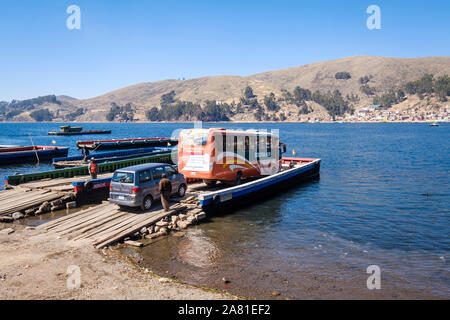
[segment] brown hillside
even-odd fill
[[[276,97],[280,97],[282,88],[291,91],[297,86],[313,90],[325,91],[339,89],[344,96],[348,94],[358,94],[361,100],[355,105],[356,110],[372,103],[372,97],[368,97],[359,90],[361,86],[359,79],[365,76],[371,76],[370,86],[376,89],[378,95],[391,89],[400,87],[407,82],[416,80],[426,73],[437,75],[450,74],[450,57],[400,58],[377,57],[371,56],[355,56],[329,61],[319,62],[291,68],[261,73],[246,77],[234,76],[216,76],[185,80],[166,80],[148,83],[143,83],[123,88],[94,98],[82,100],[74,100],[68,97],[62,97],[61,115],[66,110],[72,112],[77,107],[87,108],[87,112],[76,119],[80,121],[105,121],[105,114],[109,109],[112,102],[122,105],[131,102],[136,111],[135,120],[145,121],[145,111],[152,107],[159,107],[161,95],[174,90],[176,94],[176,99],[201,103],[207,100],[215,100],[229,103],[238,102],[246,86],[250,85],[260,101],[271,92],[275,93]],[[345,80],[335,80],[335,73],[343,71],[351,73],[351,79]],[[324,113],[320,106],[313,106],[320,113]],[[241,116],[233,120],[252,120]],[[288,117],[288,120],[296,120]]]

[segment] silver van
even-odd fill
[[[159,189],[159,183],[164,173],[172,184],[172,193],[182,197],[185,195],[187,188],[186,178],[176,170],[173,166],[162,163],[151,163],[132,166],[116,170],[110,184],[110,196],[109,201],[121,206],[134,207],[140,206],[144,211],[149,210],[154,202],[160,198]]]

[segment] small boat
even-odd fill
[[[436,127],[437,127],[440,125],[436,122],[432,122],[434,123],[430,123],[429,126]]]
[[[161,148],[151,147],[153,148],[148,148],[116,151],[97,153],[89,155],[86,160],[90,160],[93,156],[97,163],[109,162],[129,159],[148,156],[164,153],[170,152],[170,148]],[[53,158],[53,164],[56,170],[62,168],[82,166],[88,164],[84,160],[84,156],[74,156],[70,157]]]
[[[4,148],[0,148],[0,164],[4,165],[22,163],[28,163],[40,161],[47,161],[57,157],[67,156],[69,148],[67,147],[45,146],[19,146],[21,147]]]
[[[79,135],[98,134],[110,134],[112,130],[85,130],[84,132],[82,127],[72,127],[68,125],[64,125],[66,126],[61,126],[59,131],[49,131],[48,134],[51,135]]]
[[[77,141],[77,147],[81,149],[85,147],[91,150],[99,151],[104,150],[133,149],[153,147],[169,147],[174,146],[178,144],[178,140],[165,137],[166,138],[146,138],[130,139],[108,140],[81,141]]]

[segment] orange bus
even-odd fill
[[[201,179],[208,185],[213,185],[218,181],[233,182],[237,185],[241,183],[242,179],[270,175],[278,173],[281,167],[280,162],[281,156],[286,150],[285,145],[280,143],[278,135],[272,132],[249,130],[245,131],[229,130],[219,128],[203,129],[185,129],[180,132],[178,147],[178,169],[186,178]]]

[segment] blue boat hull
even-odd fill
[[[68,152],[68,148],[61,148],[59,149],[55,149],[32,151],[27,151],[11,152],[0,154],[0,165],[4,165],[22,163],[33,163],[37,162],[36,151],[40,161],[50,161],[56,157],[62,157],[67,156]]]
[[[267,181],[243,190],[238,189],[235,191],[217,194],[212,197],[204,197],[204,199],[200,198],[200,203],[203,209],[207,214],[220,213],[238,207],[246,206],[258,200],[267,199],[276,194],[286,190],[286,189],[313,179],[319,177],[320,173],[320,160],[318,160],[301,168],[300,170],[294,170],[291,175],[288,173],[277,179],[266,179]]]

